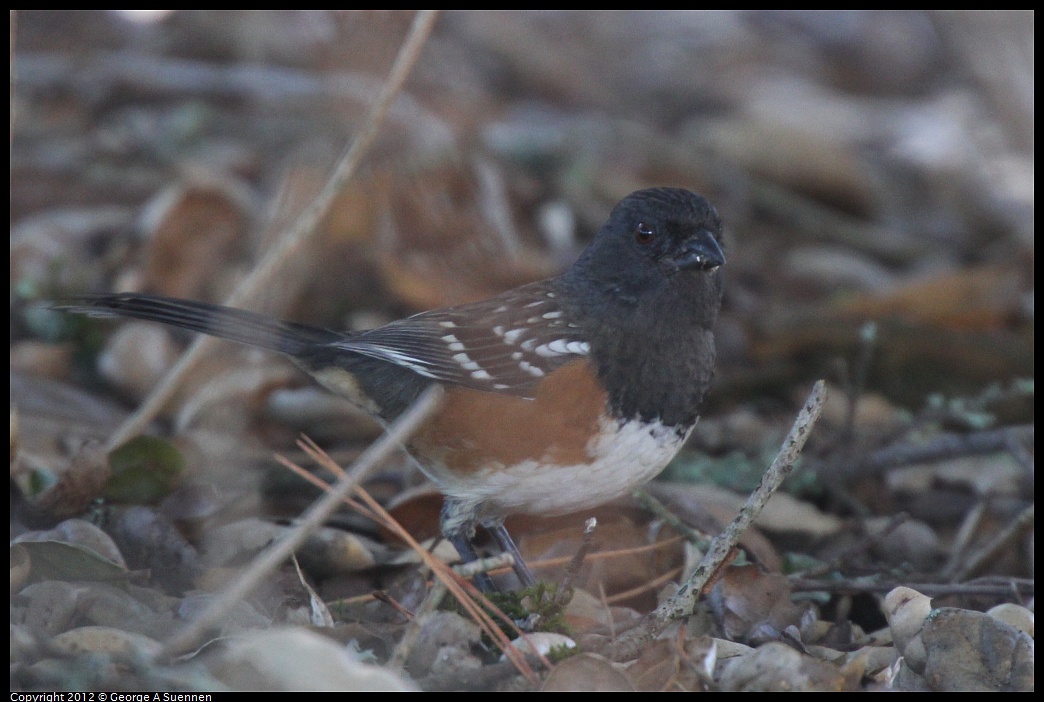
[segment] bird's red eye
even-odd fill
[[[655,237],[655,231],[652,226],[640,221],[635,230],[635,238],[638,243],[644,245],[651,244]]]

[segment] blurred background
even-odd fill
[[[598,228],[614,201],[636,188],[671,184],[699,191],[716,203],[728,227],[728,289],[719,334],[721,365],[716,403],[788,394],[791,381],[823,376],[831,362],[853,355],[863,321],[878,321],[879,337],[867,382],[894,400],[915,406],[927,391],[968,391],[990,381],[1032,374],[1033,150],[1033,14],[1001,12],[838,11],[604,12],[445,12],[367,159],[307,250],[298,253],[259,308],[333,327],[371,326],[408,312],[475,299],[563,269]],[[20,13],[13,41],[11,193],[11,304],[55,293],[126,289],[220,301],[317,191],[371,104],[413,17],[406,11],[310,11],[30,12]],[[39,330],[24,328],[13,315],[14,360]]]
[[[717,332],[720,359],[709,408],[692,442],[731,478],[748,459],[759,471],[817,377],[834,388],[820,437],[819,475],[855,470],[868,452],[923,428],[969,431],[1012,425],[1032,427],[1034,261],[1033,14],[1027,11],[887,11],[443,12],[369,154],[307,246],[294,252],[252,307],[290,319],[335,328],[369,328],[418,310],[473,300],[563,270],[598,229],[614,202],[637,188],[667,185],[697,190],[716,204],[726,224],[726,294]],[[369,110],[414,17],[399,11],[21,11],[12,18],[11,153],[11,379],[20,448],[41,466],[68,458],[70,437],[106,438],[173,363],[188,339],[150,325],[112,324],[40,314],[30,303],[67,293],[132,290],[221,302],[283,233],[322,186]],[[373,437],[377,429],[312,386],[280,359],[227,345],[196,368],[160,420],[193,456],[222,468],[269,458],[272,447],[290,447],[301,430],[335,449]],[[982,465],[928,494],[922,481],[889,495],[875,487],[831,503],[883,515],[901,506],[929,522],[952,525],[981,492]],[[1019,500],[1032,494],[1032,475],[1003,488]]]

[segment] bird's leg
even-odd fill
[[[460,520],[460,506],[455,502],[447,498],[444,503],[440,518],[440,522],[443,535],[455,548],[464,563],[476,561],[479,557],[472,543],[474,535],[474,520]],[[475,585],[484,593],[498,592],[488,573],[477,573],[473,578]]]
[[[523,588],[531,587],[536,581],[531,571],[526,564],[518,548],[503,523],[499,522],[493,525],[486,525],[487,529],[493,536],[501,550],[512,555],[514,562],[514,572],[519,579]]]
[[[465,504],[453,499],[446,498],[440,517],[440,523],[443,535],[456,549],[464,562],[472,562],[479,558],[472,542],[474,536],[475,522],[474,511]],[[511,554],[514,564],[513,569],[524,589],[535,584],[536,580],[502,521],[492,521],[482,524],[493,536],[501,551]],[[485,593],[498,591],[488,574],[480,573],[473,578],[477,587]]]
[[[461,556],[462,562],[469,563],[478,560],[479,557],[474,548],[469,537],[462,533],[446,535],[446,537],[453,545]],[[480,572],[473,575],[473,580],[478,589],[484,593],[490,593],[498,591],[488,573]]]

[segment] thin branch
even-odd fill
[[[826,395],[825,382],[819,379],[815,384],[810,395],[794,423],[773,463],[765,473],[759,486],[750,496],[741,510],[725,530],[714,539],[697,568],[676,593],[650,614],[640,626],[612,644],[608,653],[612,660],[626,660],[632,658],[672,621],[687,616],[693,612],[696,604],[705,587],[731,557],[742,534],[760,513],[765,504],[790,472],[822,410]]]
[[[243,279],[226,301],[229,306],[246,306],[275,278],[284,263],[314,235],[318,224],[328,212],[336,197],[354,175],[364,155],[370,149],[392,103],[417,60],[437,16],[437,11],[425,10],[419,12],[389,74],[362,127],[340,160],[324,188],[301,214],[291,227],[265,255],[247,277]],[[125,421],[110,438],[106,448],[112,450],[140,432],[161,411],[179,386],[182,378],[198,361],[214,341],[208,337],[198,337],[129,419]]]
[[[594,517],[586,521],[581,544],[570,560],[560,584],[558,597],[562,598],[564,593],[569,593],[578,577],[587,556],[591,553],[594,545],[594,533],[597,527],[597,521]],[[568,600],[559,603],[563,606],[568,604]]]
[[[972,596],[1011,597],[1017,594],[1024,597],[1033,595],[1034,585],[1032,580],[1022,580],[1013,578],[1008,581],[994,584],[986,583],[918,583],[858,579],[840,580],[789,579],[788,584],[794,592],[826,592],[852,595],[872,593],[885,594],[898,587],[907,587],[930,597],[937,597],[957,595]]]
[[[663,572],[659,575],[651,580],[642,583],[628,590],[616,592],[610,596],[604,596],[604,601],[609,605],[621,602],[625,602],[629,599],[651,592],[657,592],[661,588],[666,586],[673,580],[683,575],[683,568],[679,566]]]
[[[725,530],[715,538],[700,564],[679,591],[651,613],[655,628],[661,628],[671,621],[691,614],[704,587],[716,573],[738,543],[741,536],[758,515],[771,496],[781,485],[785,477],[789,474],[822,410],[826,395],[824,380],[819,380],[815,385],[808,399],[798,416],[779,453],[766,473],[757,489],[752,493],[739,513]]]
[[[856,417],[860,398],[865,390],[866,380],[874,349],[878,341],[877,325],[873,322],[867,322],[860,328],[858,354],[846,390],[848,397],[848,406],[843,427],[840,433],[841,442],[847,449],[846,460],[851,460],[852,453],[856,448],[854,439],[856,432]]]
[[[642,487],[632,492],[632,497],[645,509],[664,522],[678,533],[690,543],[702,549],[706,548],[711,539],[709,535],[699,532],[688,524],[659,500]]]
[[[923,443],[898,443],[875,452],[865,460],[854,466],[845,476],[846,480],[876,476],[895,468],[911,464],[943,460],[951,458],[1010,450],[1012,440],[1032,444],[1034,435],[1034,426],[1030,424],[961,434],[948,433],[939,435]]]
[[[673,536],[645,545],[595,551],[584,554],[584,560],[589,563],[600,560],[609,560],[618,558],[629,557],[639,554],[670,549],[685,539],[681,536]],[[563,556],[528,562],[535,570],[544,570],[566,566],[573,560],[574,556]]]
[[[973,507],[964,516],[950,547],[951,552],[947,562],[940,570],[941,578],[949,582],[957,582],[963,578],[956,577],[957,573],[973,539],[987,514],[990,501],[988,494],[979,499]]]
[[[321,526],[359,484],[394,453],[433,413],[440,405],[443,393],[440,387],[434,386],[422,394],[409,409],[397,418],[388,428],[387,432],[367,448],[343,477],[305,512],[293,530],[258,556],[244,572],[202,612],[200,616],[166,641],[158,657],[166,658],[179,654],[196,644],[205,631],[279,566],[302,544],[309,535]]]
[[[967,562],[954,576],[954,580],[963,580],[973,574],[998,553],[1020,537],[1034,525],[1034,506],[1030,506],[1022,512],[1003,530],[981,549],[970,557]]]
[[[855,543],[849,546],[839,553],[832,557],[830,561],[817,566],[795,576],[805,580],[829,573],[840,569],[843,564],[855,556],[867,552],[874,546],[882,541],[897,528],[910,519],[909,515],[905,513],[900,513],[892,516],[887,524],[880,530],[865,535]]]

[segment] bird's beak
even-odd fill
[[[675,270],[691,269],[706,270],[712,270],[725,264],[725,258],[719,242],[709,230],[701,229],[684,243],[679,251],[665,258],[663,262]]]

